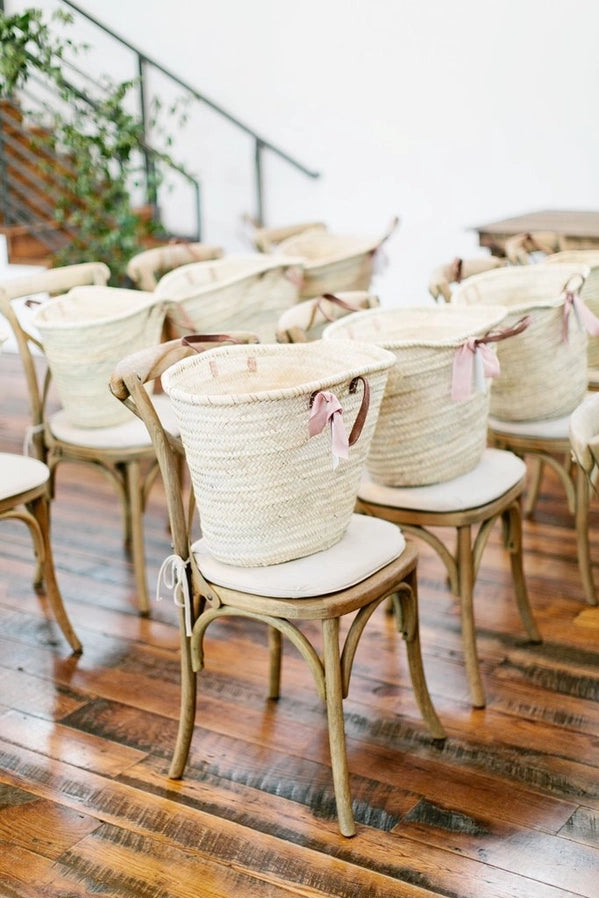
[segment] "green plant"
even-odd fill
[[[63,37],[64,27],[72,24],[72,15],[62,12],[55,12],[51,19],[61,27],[61,37],[44,21],[42,10],[31,8],[11,17],[0,13],[0,97],[13,98],[18,94],[22,107],[24,92],[37,99],[27,110],[28,119],[36,125],[30,136],[38,158],[39,170],[53,209],[52,219],[59,225],[64,238],[63,244],[53,255],[54,264],[67,264],[89,260],[104,261],[112,271],[112,284],[124,283],[126,262],[145,245],[149,236],[163,235],[154,199],[144,217],[137,212],[133,197],[154,198],[163,179],[162,163],[171,161],[166,151],[157,152],[146,145],[143,121],[134,110],[138,82],[134,80],[116,83],[104,75],[91,84],[73,79],[65,54],[72,56],[87,51],[88,47]],[[148,125],[161,137],[166,148],[172,142],[157,121],[160,102],[155,102]],[[167,111],[172,115],[176,110],[174,105]]]

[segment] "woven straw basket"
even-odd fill
[[[299,302],[282,314],[279,320],[277,330],[277,340],[282,343],[291,342],[303,342],[320,338],[325,327],[333,321],[356,311],[379,307],[380,303],[379,298],[375,295],[366,291],[345,291]]]
[[[162,382],[175,410],[201,518],[202,532],[211,553],[221,561],[242,566],[272,565],[330,548],[342,538],[351,518],[362,473],[393,356],[376,346],[341,343],[332,348],[319,341],[309,343],[223,346],[186,359],[166,370]],[[310,438],[309,418],[324,397],[317,395],[322,391],[334,392],[343,410],[342,420],[348,434],[368,396],[366,420],[360,435],[349,449],[349,455],[334,467],[330,426]]]
[[[70,292],[42,304],[33,318],[33,323],[39,332],[47,360],[63,407],[73,425],[86,428],[114,426],[130,421],[130,413],[111,394],[108,384],[115,365],[127,354],[159,342],[165,314],[165,306],[154,294],[135,290],[90,285],[71,288]]]
[[[556,253],[547,257],[542,264],[553,264],[572,263],[586,266],[590,270],[580,293],[582,299],[595,316],[599,316],[599,250],[571,250]],[[587,364],[591,367],[599,367],[599,336],[589,336],[587,346]]]
[[[323,333],[324,342],[333,343],[338,337],[372,341],[394,353],[396,362],[389,374],[387,386],[367,462],[372,477],[380,483],[393,486],[415,486],[442,482],[467,472],[477,465],[485,448],[489,399],[488,390],[473,389],[468,399],[452,400],[453,369],[456,353],[469,338],[482,336],[502,322],[506,311],[503,307],[463,309],[451,306],[426,307],[379,309],[355,313],[328,326]]]
[[[303,261],[303,281],[300,292],[300,299],[310,299],[326,293],[336,293],[340,291],[368,291],[373,277],[375,260],[378,252],[397,225],[396,219],[387,233],[377,239],[334,234],[321,227],[313,227],[280,242],[277,247],[278,253],[301,257]]]
[[[197,332],[225,332],[233,328],[255,333],[262,342],[274,342],[277,323],[282,312],[298,301],[302,272],[301,259],[257,254],[231,254],[219,260],[186,264],[170,272],[160,279],[155,290],[157,296],[168,301],[167,316],[175,331],[180,335]]]
[[[566,301],[565,286],[569,284],[579,290],[589,269],[579,264],[540,264],[510,267],[473,276],[454,290],[452,303],[462,305],[504,304],[508,310],[506,324],[512,324],[526,315],[530,320],[529,326],[522,334],[496,347],[502,373],[492,382],[490,412],[492,416],[509,421],[538,420],[557,418],[570,414],[583,398],[587,388],[587,333],[577,322],[575,313],[569,314],[565,325]]]

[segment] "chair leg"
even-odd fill
[[[185,632],[185,622],[183,608],[180,613],[181,687],[179,723],[175,747],[168,774],[170,779],[180,779],[186,766],[192,739],[195,719],[197,688],[197,675],[193,669],[191,661],[190,641]]]
[[[526,518],[531,518],[534,512],[540,491],[544,467],[542,459],[534,455],[529,455],[527,460],[529,475],[527,492],[525,506],[525,514]]]
[[[523,568],[522,521],[521,505],[519,500],[515,500],[503,514],[503,519],[507,521],[507,527],[508,537],[506,541],[506,545],[510,554],[510,561],[516,600],[521,619],[526,629],[529,639],[533,643],[542,643],[542,638],[535,621],[529,599]]]
[[[477,649],[473,602],[474,580],[474,562],[472,546],[471,530],[469,526],[457,527],[457,554],[463,649],[467,676],[470,692],[472,705],[477,708],[484,708],[486,703],[484,690],[480,673]]]
[[[145,617],[149,616],[149,600],[147,583],[144,536],[144,512],[141,481],[141,467],[139,461],[129,461],[126,466],[126,497],[128,521],[128,529],[131,535],[131,550],[140,614]]]
[[[39,531],[31,530],[34,540],[39,537],[40,543],[36,551],[37,559],[43,573],[43,581],[45,585],[45,591],[55,618],[64,636],[74,652],[78,654],[82,652],[82,645],[74,631],[64,606],[62,596],[56,578],[50,538],[50,523],[49,504],[47,498],[39,497],[30,503],[31,512],[39,527]]]
[[[339,827],[342,834],[349,837],[355,835],[356,829],[352,810],[347,757],[343,709],[341,668],[339,644],[339,618],[323,619],[323,648],[328,726],[333,779]]]
[[[593,577],[590,551],[589,530],[589,515],[590,493],[586,476],[582,468],[577,467],[575,485],[575,520],[577,547],[578,561],[584,594],[588,604],[595,606],[599,603]]]
[[[434,739],[445,739],[447,735],[439,719],[431,699],[425,677],[422,659],[419,630],[417,580],[415,570],[396,593],[400,606],[401,617],[400,622],[401,631],[405,642],[409,668],[415,698],[422,716]]]
[[[269,654],[269,683],[268,698],[274,700],[278,699],[280,694],[281,667],[282,649],[282,634],[276,627],[268,627]]]

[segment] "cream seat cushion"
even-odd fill
[[[509,421],[489,416],[488,425],[494,432],[514,436],[523,436],[538,439],[568,439],[570,415],[566,415],[558,418],[527,421]]]
[[[363,476],[358,493],[360,499],[380,505],[404,509],[445,513],[461,511],[479,507],[498,498],[514,486],[525,476],[526,466],[524,461],[511,452],[495,449],[486,449],[479,464],[471,471],[450,480],[426,486],[406,487],[392,487],[375,483],[367,473]]]
[[[212,583],[246,593],[277,598],[306,598],[334,593],[357,584],[376,572],[401,555],[405,548],[405,540],[399,528],[394,524],[364,515],[354,514],[341,541],[324,551],[283,563],[259,567],[243,567],[230,565],[219,561],[210,555],[204,539],[199,540],[193,544],[192,550],[203,576]]]
[[[44,463],[28,456],[9,453],[0,453],[0,501],[38,487],[46,482],[49,477],[49,470]]]
[[[119,425],[95,428],[83,428],[72,424],[65,410],[61,410],[49,417],[49,425],[51,432],[56,439],[76,446],[98,449],[114,450],[151,447],[151,440],[145,424],[132,413],[131,420]],[[179,434],[178,426],[168,397],[162,394],[157,394],[151,398],[165,430],[175,436]]]

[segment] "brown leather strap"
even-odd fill
[[[516,324],[511,327],[496,331],[491,331],[484,336],[474,340],[475,345],[485,344],[495,342],[499,342],[505,339],[519,334],[525,330],[529,325],[531,320],[530,316],[523,316]]]
[[[236,344],[240,342],[232,336],[227,334],[191,334],[181,338],[181,344],[189,347],[193,349],[198,353],[202,351],[200,348],[197,348],[196,344],[209,343],[226,343],[228,342]]]
[[[355,420],[348,438],[348,443],[350,447],[356,443],[360,436],[367,417],[370,401],[370,389],[368,381],[362,376],[358,376],[351,381],[349,389],[350,393],[355,393],[357,390],[358,382],[361,381],[363,385],[363,394],[362,401]]]

